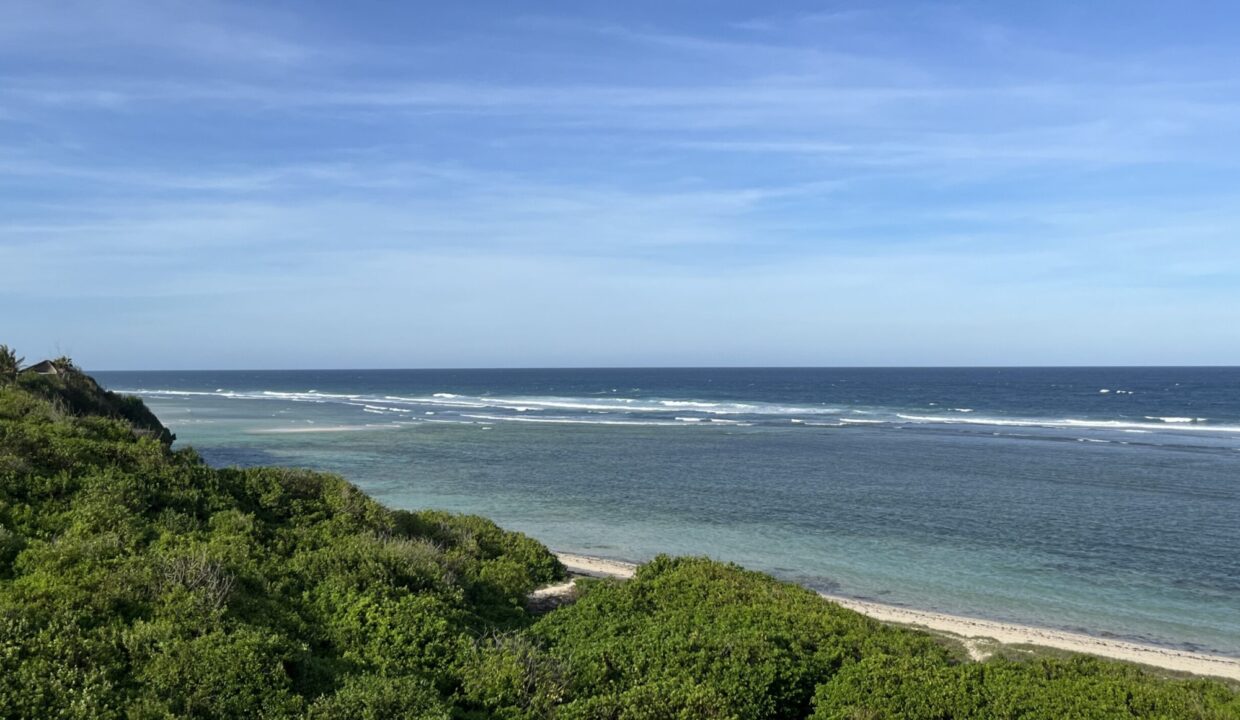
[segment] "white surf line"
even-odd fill
[[[1023,644],[1040,646],[1099,656],[1200,675],[1240,680],[1240,659],[1161,647],[1050,629],[920,610],[820,593],[823,598],[882,622],[914,626],[950,634],[969,640],[990,639],[1006,645]],[[570,574],[627,579],[633,577],[638,566],[631,563],[566,553],[555,553]],[[571,582],[543,589],[555,588],[558,593],[567,593],[573,587]],[[974,655],[972,644],[966,643]]]

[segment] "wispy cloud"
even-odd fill
[[[864,324],[907,338],[929,338],[918,323],[976,313],[958,327],[1001,331],[1012,316],[1050,332],[1057,320],[1085,333],[1069,305],[1101,291],[1161,318],[1178,290],[1186,313],[1208,312],[1237,270],[1240,85],[1222,70],[1236,53],[1214,43],[1161,45],[1153,28],[1140,52],[1100,36],[1081,43],[1052,7],[1041,23],[1008,16],[1001,9],[875,4],[809,12],[752,8],[698,17],[676,7],[636,5],[513,18],[505,5],[470,12],[451,6],[376,5],[352,14],[312,3],[289,10],[249,4],[109,1],[68,5],[10,3],[0,30],[0,265],[22,268],[0,292],[7,306],[99,306],[150,322],[164,316],[143,303],[165,303],[205,324],[239,310],[238,296],[267,316],[296,314],[299,300],[344,334],[344,314],[375,313],[375,325],[398,323],[410,300],[498,336],[514,324],[549,343],[558,326],[593,333],[590,316],[610,318],[640,339],[643,321],[686,358],[690,340],[738,349],[742,332],[802,363],[828,346],[798,353],[783,323],[845,333],[872,348],[894,348]],[[445,344],[475,342],[427,313],[415,324]],[[1089,308],[1089,322],[1104,322],[1118,301]],[[88,317],[103,326],[119,322],[102,310]],[[602,352],[631,350],[601,336]],[[646,361],[663,359],[653,338]],[[68,312],[56,318],[87,331]]]
[[[100,54],[152,52],[166,59],[230,65],[290,66],[303,63],[318,54],[314,48],[273,27],[296,24],[294,16],[281,15],[249,5],[223,4],[207,0],[201,2],[116,0],[80,0],[52,3],[29,0],[16,0],[6,3],[0,32],[0,57],[30,56],[72,47],[83,53],[83,57],[61,56],[61,60],[87,67],[89,55],[99,59]]]

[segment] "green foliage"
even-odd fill
[[[130,714],[139,717],[287,717],[299,714],[304,701],[292,692],[292,682],[285,665],[294,663],[300,651],[291,640],[277,633],[253,627],[242,626],[227,630],[219,629],[197,635],[187,634],[183,625],[164,621],[151,626],[139,624],[127,634],[129,657],[136,667],[137,697],[127,706]]]
[[[80,416],[93,416],[113,418],[125,421],[133,432],[156,438],[168,446],[176,438],[137,397],[121,395],[102,389],[94,379],[84,373],[66,357],[51,361],[58,371],[56,375],[43,375],[31,372],[23,372],[15,377],[18,384],[30,393],[52,401],[60,412]],[[0,376],[4,376],[5,353],[0,352]]]
[[[0,344],[0,383],[10,382],[16,378],[18,371],[25,358],[18,357],[15,351],[10,348],[6,345]]]
[[[960,664],[926,634],[883,626],[791,584],[704,559],[659,557],[629,581],[583,582],[579,602],[534,619],[523,608],[529,590],[563,577],[563,568],[543,545],[480,517],[388,510],[335,475],[277,468],[211,469],[190,450],[170,450],[171,436],[138,400],[111,395],[63,359],[57,375],[22,374],[0,385],[0,718],[221,718],[595,720],[998,718],[1240,718],[1240,695],[1215,681],[1161,681],[1129,666],[1085,658]],[[0,345],[0,371],[15,356]]]
[[[490,638],[474,646],[465,666],[464,679],[464,698],[470,703],[485,710],[485,717],[502,718],[506,720],[530,720],[552,716],[556,707],[565,698],[566,688],[563,666],[528,638],[514,633]]]
[[[600,720],[604,719],[629,720],[736,720],[741,717],[734,711],[732,702],[714,685],[684,678],[669,680],[659,680],[630,688],[619,693],[590,696],[564,707],[558,717],[564,720]]]
[[[571,689],[579,705],[618,708],[622,717],[631,717],[654,696],[662,696],[673,717],[689,712],[718,717],[761,718],[805,718],[817,684],[830,678],[843,665],[874,653],[918,654],[946,663],[946,653],[925,635],[883,626],[858,614],[826,602],[808,590],[756,573],[702,559],[661,557],[641,568],[633,581],[592,583],[576,604],[545,616],[531,631],[549,645],[551,654],[568,663]]]
[[[1025,720],[1116,720],[1134,718],[1195,718],[1217,720],[1240,718],[1240,697],[1217,682],[1203,681],[1153,681],[1136,667],[1081,656],[1066,660],[1009,661],[998,659],[983,663],[948,665],[931,662],[922,657],[877,655],[847,668],[817,690],[813,720],[894,720],[898,718],[949,718],[955,720],[1018,718]]]
[[[65,361],[58,375],[25,374],[0,390],[0,717],[261,718],[445,718],[471,703],[461,696],[478,638],[533,622],[523,609],[528,590],[562,577],[563,569],[545,547],[482,518],[389,511],[338,477],[306,471],[270,468],[214,470],[189,451],[171,451],[170,436],[139,401],[106,393]]]
[[[450,709],[431,685],[421,678],[407,676],[397,677],[386,677],[374,675],[351,676],[340,689],[329,695],[324,695],[311,706],[307,717],[311,720],[448,720],[451,716]]]

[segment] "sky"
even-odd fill
[[[591,2],[176,2],[0,0],[0,340],[32,359],[67,353],[88,369],[674,366],[1240,364],[1240,4],[1229,2]]]

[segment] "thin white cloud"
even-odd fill
[[[1164,318],[1208,309],[1240,267],[1234,240],[1240,84],[1194,54],[1154,49],[1141,60],[1070,49],[1031,32],[928,10],[912,20],[869,8],[830,17],[774,17],[687,30],[640,23],[482,19],[429,57],[392,34],[372,47],[298,17],[242,5],[120,2],[12,5],[12,22],[1,27],[0,266],[21,268],[0,291],[7,305],[119,307],[124,320],[172,324],[173,308],[206,328],[226,317],[259,317],[246,331],[262,340],[261,320],[293,336],[322,322],[360,348],[386,328],[405,327],[446,347],[485,343],[442,322],[445,317],[512,343],[572,351],[555,333],[597,334],[599,353],[637,352],[606,334],[623,331],[677,348],[674,356],[693,363],[695,342],[765,363],[840,359],[796,353],[809,328],[917,362],[916,343],[935,343],[929,324],[979,335],[1012,319],[1064,340],[1137,312]],[[868,44],[878,22],[895,21],[886,44]],[[1109,329],[1081,347],[1135,339]],[[67,313],[54,319],[87,334],[93,324]],[[185,330],[185,347],[211,350]],[[1173,306],[1176,286],[1192,299]]]
[[[150,51],[171,59],[217,64],[285,67],[302,64],[316,55],[316,49],[278,30],[276,26],[294,24],[291,16],[280,16],[247,4],[227,4],[206,0],[191,2],[176,0],[78,0],[54,3],[37,0],[11,0],[5,4],[0,29],[0,57],[22,53],[35,55],[54,54],[68,47],[82,51]]]

